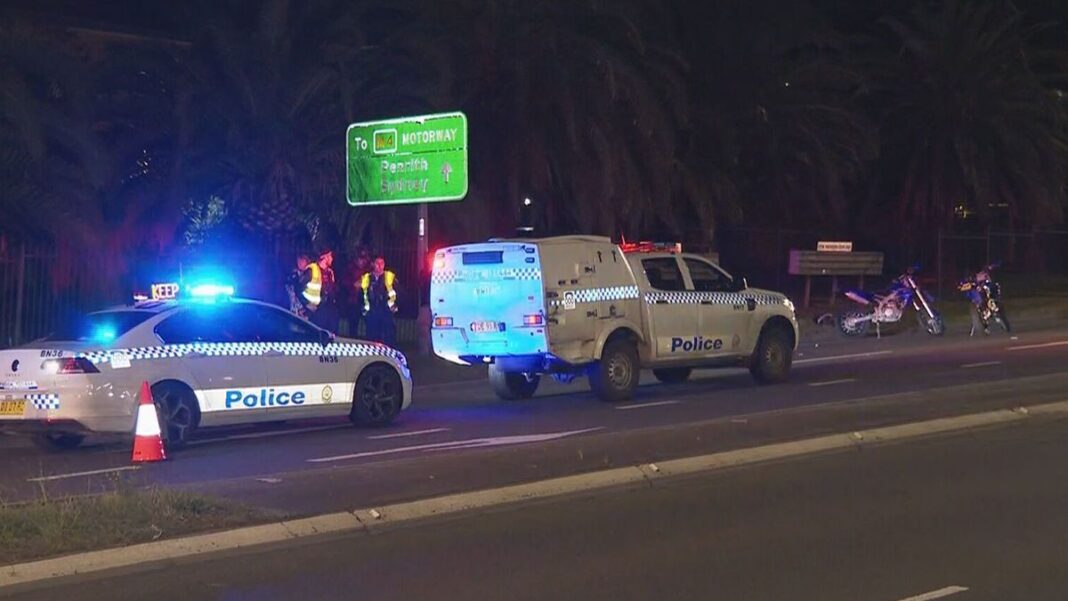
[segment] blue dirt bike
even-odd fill
[[[915,310],[919,324],[929,335],[940,336],[945,333],[945,325],[942,316],[934,307],[933,298],[920,287],[914,277],[918,268],[914,266],[893,281],[888,290],[880,294],[857,289],[848,290],[843,294],[860,307],[850,306],[838,314],[836,321],[839,330],[844,336],[857,337],[864,336],[873,323],[878,335],[881,324],[899,322],[910,305]]]

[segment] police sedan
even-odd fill
[[[384,426],[410,404],[412,385],[406,359],[401,352],[382,344],[339,338],[271,304],[234,298],[210,288],[186,299],[137,302],[133,305],[91,313],[74,326],[25,347],[0,352],[0,430],[37,433],[55,447],[77,447],[88,433],[133,434],[141,384],[149,382],[169,447],[181,446],[201,427],[345,415],[357,425]]]

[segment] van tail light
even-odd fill
[[[544,317],[540,314],[534,314],[532,315],[525,315],[523,319],[524,325],[529,326],[539,326],[544,324]]]
[[[65,375],[66,374],[86,374],[99,373],[99,371],[93,363],[86,358],[82,357],[76,358],[66,358],[52,359],[45,361],[42,365],[42,370],[49,374]]]
[[[434,327],[453,327],[453,317],[439,317],[434,317]]]

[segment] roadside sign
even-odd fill
[[[849,241],[819,241],[817,245],[817,252],[852,252],[853,248],[853,242]]]
[[[460,200],[466,196],[468,189],[467,140],[467,118],[462,112],[454,112],[351,124],[346,132],[347,163],[347,202],[354,206],[385,204],[421,203]]]

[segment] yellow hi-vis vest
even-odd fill
[[[384,283],[387,293],[387,303],[390,310],[394,309],[397,296],[393,286],[395,281],[395,274],[389,270],[383,272]],[[360,286],[363,293],[364,305],[365,312],[371,311],[371,305],[369,291],[371,283],[372,273],[368,272],[362,276]]]
[[[322,279],[321,270],[317,263],[309,263],[308,268],[311,272],[311,278],[303,290],[302,295],[309,305],[309,308],[314,309],[321,303]]]

